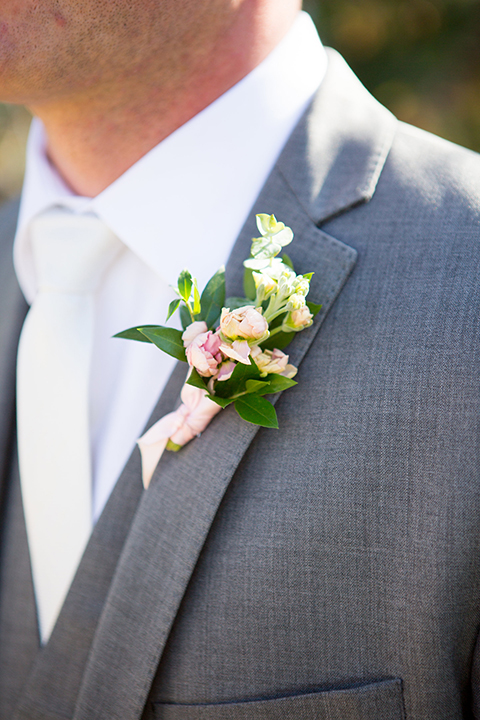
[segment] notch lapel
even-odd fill
[[[235,470],[259,428],[242,421],[231,406],[217,416],[202,434],[178,453],[164,453],[147,492],[143,494],[115,573],[95,635],[75,710],[74,720],[137,720],[141,715],[161,656],[174,619],[217,510]],[[253,215],[257,212],[276,212],[297,234],[290,251],[298,273],[315,270],[309,298],[323,306],[312,327],[296,336],[289,348],[291,362],[299,365],[355,264],[355,250],[325,234],[316,225],[371,198],[393,138],[395,120],[367,94],[341,59],[333,53],[326,80],[313,104],[291,137],[257,202],[232,252],[227,268],[228,291],[232,294],[241,294],[242,260],[248,256],[251,236],[255,234]],[[358,117],[362,118],[360,134],[356,130]],[[353,94],[350,106],[344,92]]]
[[[277,166],[308,215],[319,225],[351,209],[372,199],[382,170],[391,147],[397,126],[397,119],[369,94],[340,55],[332,49],[327,49],[328,69],[319,91],[313,101],[311,108],[300,121],[280,157]]]

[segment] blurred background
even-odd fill
[[[480,0],[304,0],[304,7],[313,17],[324,43],[340,51],[369,90],[401,119],[480,152]],[[30,118],[24,109],[0,104],[0,201],[19,193],[23,176],[25,144]]]
[[[324,42],[340,51],[369,90],[400,119],[428,130],[464,146],[480,152],[480,0],[307,0],[304,4],[314,19]]]

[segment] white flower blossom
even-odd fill
[[[304,307],[306,303],[304,295],[295,293],[290,296],[286,306],[286,310],[289,311],[299,310]]]

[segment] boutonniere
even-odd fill
[[[175,291],[178,297],[169,305],[167,320],[179,309],[183,331],[167,326],[146,326],[131,328],[120,333],[116,337],[151,343],[178,360],[189,363],[190,371],[181,393],[182,403],[178,409],[162,418],[137,441],[141,452],[143,482],[146,489],[164,449],[177,451],[202,431],[219,411],[232,404],[242,420],[267,428],[279,428],[275,409],[265,396],[286,390],[296,384],[295,377],[298,369],[289,363],[289,356],[283,352],[295,334],[310,326],[321,306],[306,301],[313,273],[297,276],[290,258],[281,250],[293,241],[293,232],[273,215],[259,214],[256,218],[260,237],[252,239],[251,256],[245,261],[244,287],[245,297],[226,297],[224,268],[216,272],[200,295],[197,283],[188,270],[181,271]]]

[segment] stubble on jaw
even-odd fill
[[[147,152],[225,92],[261,62],[288,30],[300,6],[300,0],[11,0],[12,4],[0,9],[0,24],[6,41],[0,46],[0,100],[27,105],[43,122],[47,135],[47,154],[68,185],[80,195],[96,196]]]
[[[91,99],[94,95],[134,86],[139,77],[144,83],[149,76],[152,84],[172,86],[182,78],[192,63],[202,63],[213,49],[221,34],[234,18],[235,6],[241,5],[241,0],[111,0],[41,0],[13,0],[0,10],[0,100],[33,106],[85,94]]]

